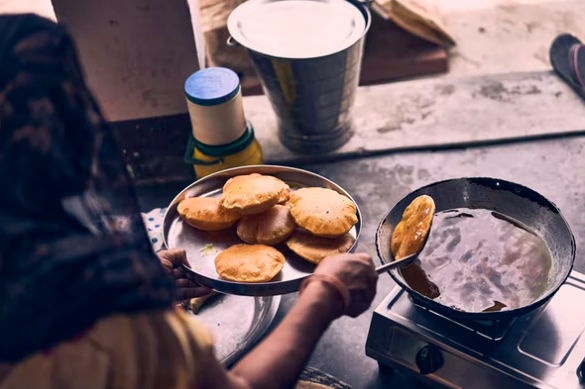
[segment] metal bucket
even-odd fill
[[[349,140],[353,134],[351,113],[359,80],[365,35],[371,26],[371,15],[366,6],[355,0],[325,0],[320,3],[336,5],[340,3],[350,4],[357,10],[356,15],[363,18],[363,27],[357,36],[357,31],[353,31],[352,41],[346,42],[325,55],[313,56],[309,53],[305,58],[302,53],[293,57],[285,57],[278,55],[278,50],[267,50],[252,43],[240,31],[238,8],[256,3],[260,6],[280,1],[291,1],[304,2],[296,0],[251,0],[236,9],[228,21],[228,29],[236,42],[247,48],[266,93],[278,118],[280,138],[284,145],[296,152],[313,154],[326,152],[339,148]]]

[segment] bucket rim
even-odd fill
[[[235,18],[236,11],[242,7],[249,7],[267,0],[248,0],[237,7],[233,10],[228,18],[227,25],[228,31],[230,35],[228,42],[234,42],[250,51],[271,59],[288,60],[308,60],[324,58],[343,52],[347,50],[364,39],[372,24],[372,18],[371,13],[368,7],[369,1],[351,0],[342,0],[351,4],[359,10],[365,20],[365,25],[363,30],[359,36],[358,34],[356,39],[350,40],[334,50],[323,54],[312,56],[288,56],[286,57],[272,54],[259,48],[242,37],[237,27],[239,19]],[[281,1],[292,1],[290,0],[278,0]]]

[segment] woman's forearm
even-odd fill
[[[307,287],[285,318],[279,325],[267,338],[248,354],[231,370],[231,374],[244,381],[250,387],[254,389],[267,389],[292,387],[310,356],[318,340],[332,321],[341,314],[342,304],[335,290],[326,284],[319,282],[311,282]]]

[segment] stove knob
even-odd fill
[[[577,374],[581,382],[585,384],[585,358],[581,363],[577,371]]]
[[[416,364],[419,369],[421,374],[425,375],[433,373],[440,369],[444,363],[444,359],[440,351],[436,347],[428,345],[419,350],[416,356],[415,360]]]

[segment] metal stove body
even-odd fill
[[[507,322],[489,323],[456,321],[422,307],[416,306],[405,291],[397,286],[376,309],[373,316],[366,346],[366,354],[380,363],[381,373],[400,370],[433,387],[474,389],[481,388],[528,388],[585,389],[585,276],[574,271],[565,283],[547,305],[535,311]]]

